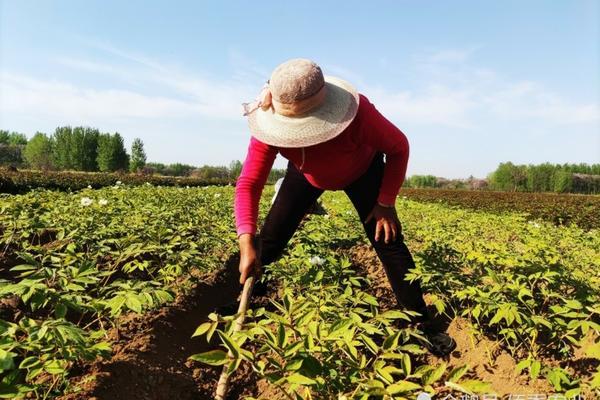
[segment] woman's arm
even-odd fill
[[[379,241],[380,237],[384,237],[385,243],[396,240],[401,228],[395,208],[395,201],[406,174],[409,152],[409,145],[406,136],[393,124],[377,111],[365,96],[360,95],[361,138],[362,142],[386,154],[386,164],[376,204],[364,222],[374,219],[376,224],[375,241]]]
[[[236,223],[236,228],[238,236],[245,233],[255,234],[257,229],[257,223],[259,203],[262,192],[275,159],[277,153],[276,149],[252,137],[250,141],[246,158],[243,164],[242,170],[236,184],[235,195],[235,206],[234,204]]]
[[[276,149],[263,143],[252,137],[248,148],[248,152],[239,177],[236,184],[234,210],[235,208],[236,229],[238,234],[240,250],[240,282],[242,285],[251,273],[259,272],[260,268],[254,244],[254,235],[256,235],[259,204],[260,198],[277,153]]]
[[[378,197],[378,202],[385,205],[393,205],[404,180],[406,173],[409,155],[409,144],[407,139],[403,132],[383,116],[365,96],[360,95],[361,109],[361,123],[362,141],[374,148],[386,154],[386,162],[383,179]]]

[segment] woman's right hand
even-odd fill
[[[246,280],[249,276],[253,275],[257,278],[259,278],[262,270],[254,244],[254,237],[250,234],[243,234],[239,236],[240,258],[239,270],[240,274],[240,284],[244,284]]]

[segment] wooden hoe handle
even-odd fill
[[[237,332],[242,328],[248,306],[255,280],[255,277],[252,275],[246,279],[243,289],[238,310],[238,316],[234,323],[233,331]],[[218,382],[215,399],[220,400],[224,400],[227,393],[230,375],[227,373],[228,365],[224,365],[223,369]],[[233,354],[230,350],[228,353],[228,358],[233,358]]]

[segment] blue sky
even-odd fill
[[[411,148],[408,174],[430,174],[449,177],[485,176],[503,161],[526,163],[600,162],[600,9],[598,1],[310,1],[295,2],[239,1],[50,1],[0,0],[0,129],[22,131],[30,136],[37,131],[50,133],[59,125],[89,125],[104,131],[121,132],[129,146],[135,136],[143,139],[149,161],[226,165],[233,159],[244,159],[249,138],[245,119],[241,116],[240,103],[253,99],[275,66],[291,57],[313,58],[326,73],[348,79],[408,136]]]

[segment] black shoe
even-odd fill
[[[419,324],[419,329],[423,332],[423,336],[428,340],[421,342],[428,350],[432,354],[439,357],[444,357],[448,355],[453,351],[454,351],[457,345],[454,339],[446,333],[433,328],[427,323]]]

